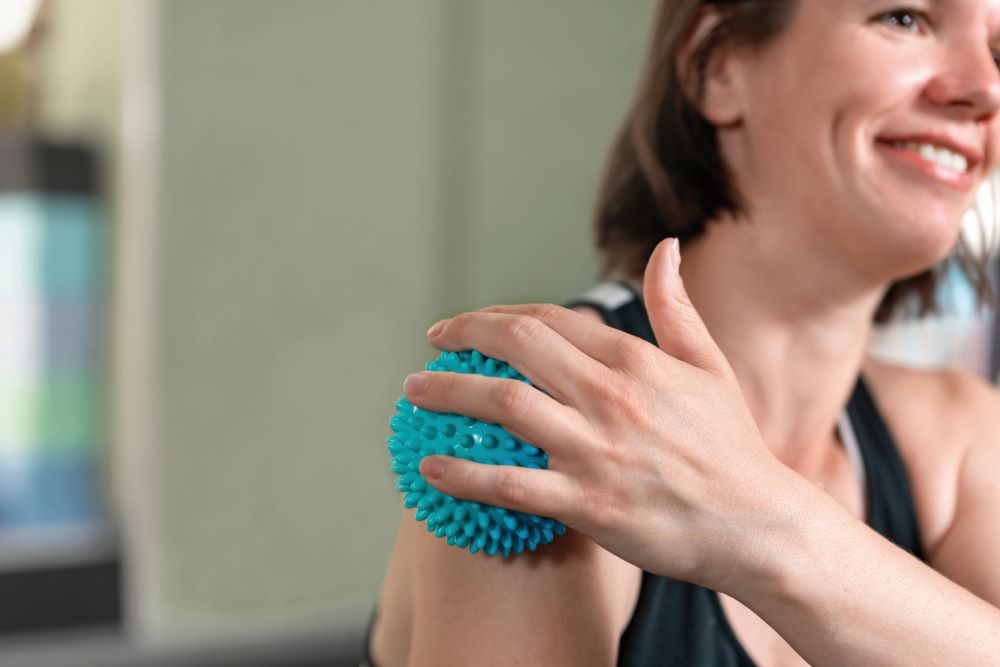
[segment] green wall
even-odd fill
[[[170,635],[329,621],[356,626],[366,619],[391,548],[401,496],[393,490],[384,443],[390,414],[404,376],[434,355],[423,334],[436,317],[492,303],[568,299],[591,285],[595,274],[589,219],[602,158],[635,83],[652,2],[450,0],[395,2],[369,0],[171,0],[162,3],[162,172],[158,263],[161,460],[162,565],[156,635]]]

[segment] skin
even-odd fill
[[[410,383],[406,394],[415,404],[496,421],[551,453],[548,471],[502,469],[452,459],[434,485],[454,495],[558,517],[616,557],[641,568],[725,591],[747,603],[810,664],[902,664],[974,664],[1000,648],[1000,615],[995,608],[876,538],[818,487],[829,477],[834,427],[863,365],[872,315],[888,284],[939,262],[954,245],[977,186],[996,165],[1000,76],[993,58],[1000,21],[999,4],[977,0],[917,3],[911,28],[890,1],[806,0],[788,30],[761,51],[722,50],[711,60],[701,111],[718,129],[721,151],[749,205],[744,220],[712,220],[705,235],[685,244],[678,274],[666,243],[657,248],[640,283],[661,349],[638,344],[583,315],[549,306],[498,306],[454,317],[429,341],[439,349],[477,349],[512,363],[553,398],[493,378],[437,373],[419,394]],[[952,541],[942,541],[941,570],[1000,605],[1000,584],[984,558],[991,547],[975,537],[997,521],[996,492],[980,471],[997,461],[1000,404],[989,390],[967,379],[960,382],[961,409],[980,426],[964,432]],[[959,192],[879,143],[881,138],[946,132],[977,152],[970,188]],[[562,570],[593,567],[608,573],[618,565],[583,543],[564,548]],[[849,595],[876,589],[901,606],[894,612]],[[818,631],[848,613],[860,621],[840,636]],[[560,609],[611,609],[617,603],[610,591],[602,608],[565,601]],[[429,656],[430,646],[415,629],[412,657]],[[500,565],[496,580],[533,581]],[[565,646],[548,657],[583,665]],[[716,17],[706,10],[692,34],[701,35]],[[613,631],[595,652],[608,664]],[[806,571],[805,562],[830,573],[819,580]],[[427,458],[420,469],[432,479]]]

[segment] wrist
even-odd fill
[[[771,597],[788,590],[795,578],[807,573],[819,536],[844,520],[845,510],[835,500],[797,473],[776,460],[778,467],[767,490],[769,494],[766,510],[747,522],[740,576],[731,578],[717,589],[741,601],[754,599],[762,595]]]

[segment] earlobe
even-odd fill
[[[740,124],[743,116],[743,99],[738,72],[733,71],[737,66],[729,54],[715,53],[711,58],[705,73],[703,93],[699,108],[703,116],[714,125],[720,127],[732,127]],[[713,62],[717,56],[726,63],[716,69]]]

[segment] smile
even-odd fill
[[[894,161],[922,174],[927,177],[952,189],[967,193],[971,189],[973,181],[970,169],[970,163],[966,156],[944,147],[924,142],[900,141],[879,141],[878,144]]]

